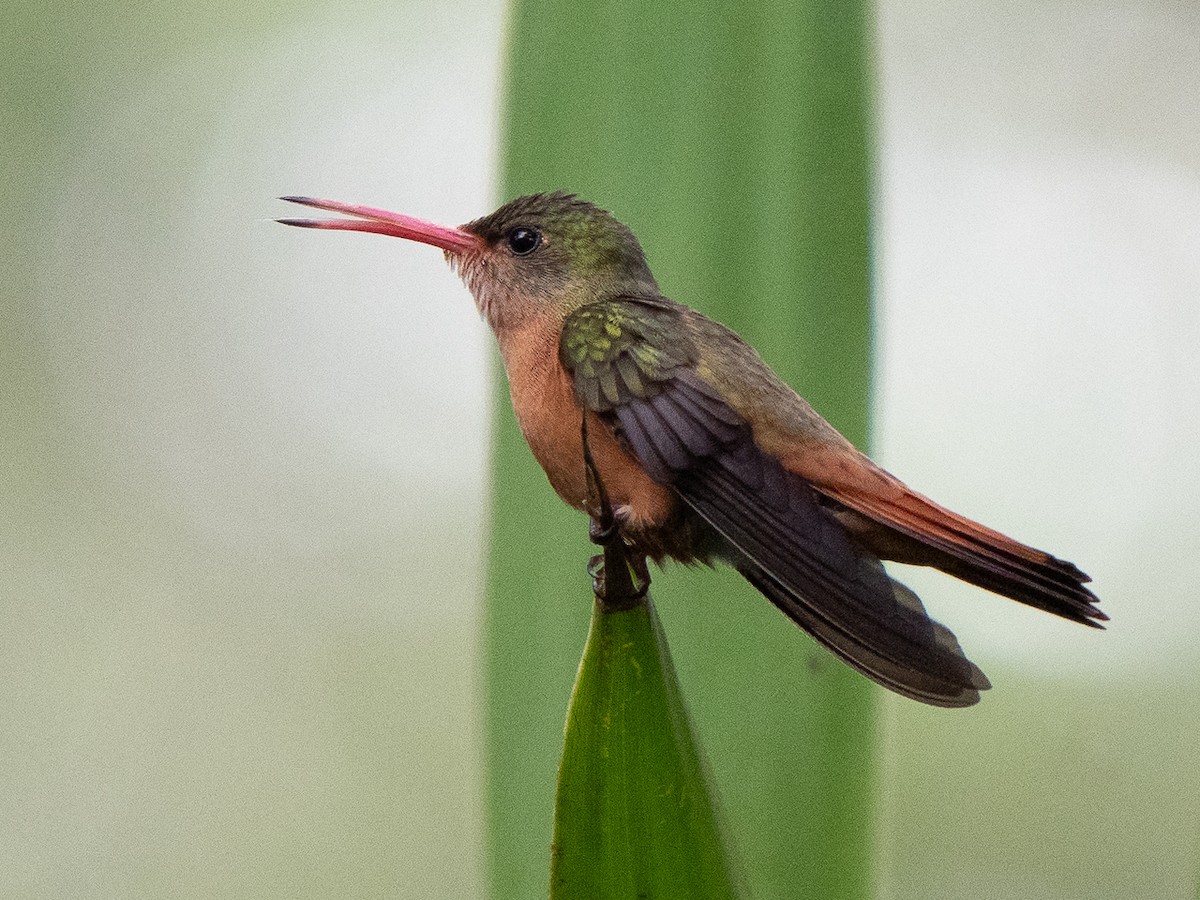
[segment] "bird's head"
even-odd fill
[[[371,232],[404,238],[439,247],[470,289],[481,312],[497,333],[518,328],[532,317],[553,316],[564,317],[576,307],[603,297],[622,295],[656,295],[659,291],[635,235],[606,211],[564,192],[523,196],[486,215],[456,229],[373,208],[294,196],[283,199],[320,209],[345,213],[356,218],[331,220],[279,219],[283,223],[303,227]]]

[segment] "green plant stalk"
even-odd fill
[[[630,608],[616,610],[594,603],[591,625],[568,713],[556,802],[550,897],[554,900],[593,900],[612,897],[652,897],[658,900],[725,900],[736,897],[735,883],[695,739],[659,620],[648,598]]]
[[[733,326],[838,428],[861,445],[866,439],[870,375],[869,116],[867,17],[864,3],[725,4],[703,0],[685,5],[580,0],[570,4],[517,0],[513,11],[504,130],[503,195],[568,188],[612,210],[640,236],[664,292]],[[755,898],[862,897],[870,890],[874,739],[874,688],[816,647],[734,573],[672,569],[656,580],[658,605],[752,894]],[[577,514],[558,501],[520,438],[506,396],[498,397],[494,457],[495,489],[485,644],[490,879],[495,898],[539,896],[545,890],[562,716],[587,628],[584,606],[569,601],[582,577],[580,562],[591,553]]]

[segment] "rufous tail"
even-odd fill
[[[819,490],[828,497],[889,530],[922,546],[910,560],[930,565],[977,586],[1062,617],[1094,627],[1108,618],[1097,606],[1097,597],[1085,586],[1091,578],[1071,564],[950,511],[888,476],[889,490],[866,494],[835,486],[822,485]]]

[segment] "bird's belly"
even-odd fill
[[[572,507],[591,513],[598,512],[598,497],[589,483],[583,456],[581,430],[583,411],[575,397],[568,376],[559,363],[556,354],[541,356],[537,364],[530,366],[507,365],[512,401],[517,420],[526,441],[557,494]],[[623,509],[627,526],[634,531],[651,529],[669,522],[677,501],[673,490],[653,481],[638,462],[618,444],[610,429],[595,414],[588,412],[588,443],[596,467],[612,505]]]
[[[589,481],[583,454],[581,428],[583,411],[572,399],[569,405],[557,416],[544,406],[528,416],[517,415],[527,442],[557,494],[572,507],[594,514],[598,512],[598,494]],[[653,481],[637,461],[618,444],[608,427],[594,414],[588,412],[588,445],[600,479],[612,505],[621,508],[629,526],[638,529],[653,527],[667,522],[677,501],[672,490]]]

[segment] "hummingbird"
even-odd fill
[[[280,199],[352,218],[277,220],[297,227],[377,233],[436,246],[461,277],[498,341],[518,426],[556,494],[571,507],[599,516],[598,475],[625,543],[641,559],[730,564],[798,626],[866,677],[903,696],[943,708],[970,706],[991,683],[965,655],[952,631],[929,617],[917,595],[887,574],[880,560],[930,566],[994,593],[1094,628],[1106,618],[1078,567],[941,507],[871,461],[789,386],[733,331],[686,305],[663,296],[634,233],[604,209],[566,192],[526,195],[458,228],[374,208],[301,196]]]

